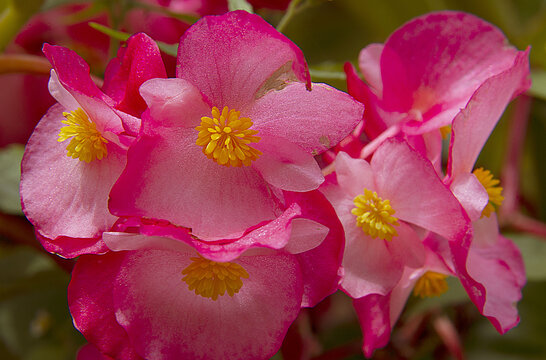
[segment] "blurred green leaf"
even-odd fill
[[[19,144],[14,144],[0,150],[0,178],[0,211],[11,214],[22,214],[19,192],[20,170],[20,166],[24,150],[24,146]]]
[[[542,239],[526,234],[509,234],[505,236],[513,240],[520,250],[523,258],[526,270],[527,279],[531,281],[546,280],[546,267],[545,263],[546,255],[546,240]]]
[[[229,11],[242,10],[244,10],[250,13],[253,13],[253,9],[252,6],[248,1],[244,0],[228,0],[228,7]]]
[[[536,69],[531,72],[532,85],[528,92],[533,96],[546,100],[546,70]]]
[[[66,301],[66,291],[69,280],[68,274],[59,268],[50,258],[34,249],[25,247],[18,247],[10,248],[0,247],[0,344],[0,358],[4,359],[17,358],[25,360],[38,359],[49,359],[64,360],[73,359],[77,350],[84,341],[81,335],[73,328]]]

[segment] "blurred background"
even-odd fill
[[[373,42],[384,42],[391,32],[410,19],[428,12],[446,9],[461,10],[474,14],[498,26],[514,46],[522,50],[531,45],[532,88],[511,103],[485,147],[478,162],[500,178],[506,200],[499,213],[502,233],[517,244],[524,257],[528,281],[518,306],[521,318],[520,324],[501,337],[488,321],[479,314],[456,279],[449,280],[450,290],[439,298],[425,299],[411,298],[392,335],[390,345],[374,354],[374,359],[546,359],[546,187],[546,1],[540,0],[387,0],[300,0],[286,12],[289,0],[249,0],[257,12],[291,39],[302,49],[310,66],[313,82],[324,82],[346,91],[343,63],[347,61],[355,63],[360,49]],[[0,0],[0,360],[25,359],[73,359],[85,340],[73,327],[66,301],[66,291],[73,262],[46,253],[35,238],[33,229],[22,214],[18,195],[19,168],[26,140],[43,114],[55,102],[48,93],[49,65],[40,52],[44,42],[66,46],[74,50],[87,61],[99,83],[108,60],[115,55],[121,40],[128,34],[144,31],[160,42],[169,75],[174,76],[173,46],[188,27],[201,16],[228,11],[227,0],[108,0],[85,1],[59,0]],[[273,359],[362,359],[360,329],[349,298],[337,292],[315,308],[304,310],[290,329],[281,350]]]

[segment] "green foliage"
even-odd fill
[[[4,148],[0,149],[0,176],[0,211],[11,214],[22,214],[20,202],[19,190],[20,170],[20,166],[24,150],[24,146],[19,144],[15,144]]]
[[[83,344],[83,337],[73,328],[66,302],[66,291],[70,277],[62,270],[47,256],[33,249],[22,247],[11,248],[5,247],[0,247],[0,359],[16,359],[31,360],[35,359],[54,360],[73,359],[76,349]]]
[[[228,0],[228,7],[230,11],[239,10],[244,10],[250,13],[253,13],[253,8],[251,4],[248,1],[244,0]]]
[[[526,234],[510,234],[506,236],[513,240],[520,250],[525,264],[527,279],[530,281],[546,281],[546,268],[545,264],[546,254],[546,239],[542,239]]]

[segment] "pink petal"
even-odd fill
[[[60,82],[73,96],[77,97],[83,95],[96,98],[105,101],[112,101],[98,89],[95,83],[91,80],[89,67],[86,62],[73,51],[64,47],[51,45],[44,43],[43,50],[45,56],[49,60],[58,76]]]
[[[448,176],[454,177],[462,173],[468,173],[472,171],[477,158],[489,136],[500,118],[510,100],[526,88],[529,84],[529,68],[528,51],[518,54],[510,68],[488,80],[476,90],[465,109],[461,111],[453,121],[450,149],[450,156],[448,162]]]
[[[211,106],[223,107],[228,106],[240,111],[257,99],[267,90],[281,87],[289,81],[300,81],[310,86],[310,77],[303,54],[299,48],[260,17],[243,11],[235,11],[219,16],[209,16],[202,19],[185,32],[181,39],[178,52],[177,77],[187,80],[201,90]]]
[[[370,44],[360,51],[358,60],[359,62],[359,68],[367,83],[378,97],[382,97],[383,86],[381,76],[381,69],[380,65],[381,55],[384,45],[382,44]]]
[[[111,253],[99,256],[85,255],[80,257],[72,272],[72,279],[68,288],[68,304],[73,318],[74,326],[85,336],[87,340],[95,346],[103,353],[116,359],[127,360],[140,359],[131,346],[126,332],[117,322],[114,314],[113,299],[113,284],[119,270],[119,266],[124,258],[124,254]]]
[[[362,349],[364,354],[367,358],[371,357],[376,349],[386,346],[390,338],[391,328],[389,313],[389,304],[390,296],[384,296],[376,294],[372,294],[358,299],[353,300],[353,305],[356,311],[363,335],[363,345]]]
[[[152,79],[143,84],[140,88],[140,92],[149,107],[149,116],[145,120],[161,126],[170,127],[195,127],[199,125],[202,116],[211,116],[211,108],[203,102],[201,94],[198,89],[183,79]],[[197,131],[195,137],[197,140]]]
[[[310,219],[314,222],[322,225],[329,229],[327,236],[316,247],[312,247],[320,237],[315,235],[315,241],[305,241],[307,250],[296,255],[301,268],[304,288],[302,306],[312,307],[337,290],[341,274],[340,268],[343,255],[344,243],[344,235],[343,228],[333,208],[324,195],[317,191],[305,193],[286,193],[287,201],[294,201],[301,206],[303,219]],[[290,241],[286,247],[289,251],[295,241],[301,241],[301,237],[295,238],[293,229]]]
[[[291,255],[259,256],[242,257],[236,261],[249,273],[249,279],[243,279],[243,285],[239,292],[232,297],[225,295],[215,301],[194,294],[181,279],[181,271],[189,264],[191,253],[159,251],[134,252],[128,256],[119,273],[114,291],[117,321],[126,329],[137,352],[147,358],[175,359],[224,358],[269,358],[278,350],[289,325],[299,313],[302,292],[301,275],[296,261]],[[220,339],[211,346],[213,339]]]
[[[340,152],[337,156],[335,162],[335,170],[337,181],[342,190],[351,201],[358,195],[363,193],[365,188],[371,190],[376,190],[376,187],[372,168],[369,163],[364,160],[352,158],[344,152]]]
[[[191,228],[193,234],[202,239],[210,239],[235,238],[241,236],[247,228],[277,217],[277,199],[260,175],[250,167],[237,168],[220,166],[206,157],[195,143],[197,132],[193,129],[171,129],[161,134],[152,133],[142,137],[128,152],[127,166],[110,193],[110,210],[120,216],[141,216],[153,219],[164,219],[175,225]],[[172,159],[176,159],[175,166]]]
[[[84,254],[103,254],[109,251],[109,249],[101,238],[76,238],[60,236],[54,239],[50,239],[41,235],[39,231],[36,231],[35,235],[46,251],[56,254],[64,258],[74,258]]]
[[[258,159],[252,163],[252,167],[258,171],[263,177],[266,182],[276,187],[286,191],[299,191],[297,192],[309,191],[317,189],[324,179],[320,168],[312,155],[306,152],[297,145],[290,141],[283,138],[269,137],[263,137],[258,144],[254,147],[262,152]]]
[[[465,210],[471,221],[479,219],[483,210],[488,203],[489,199],[489,195],[483,186],[476,177],[476,176],[471,173],[460,173],[451,184],[450,187],[453,193]]]
[[[53,239],[59,236],[78,238],[95,238],[112,226],[116,219],[107,209],[108,193],[125,165],[125,154],[116,144],[107,143],[108,154],[106,158],[88,163],[66,156],[66,142],[62,143],[57,141],[59,130],[63,125],[60,120],[64,119],[61,106],[53,106],[39,123],[29,141],[22,162],[21,196],[25,214],[43,236]]]
[[[298,145],[308,153],[314,155],[319,154],[335,145],[348,135],[362,118],[364,109],[361,103],[357,102],[347,94],[339,91],[324,84],[314,84],[312,91],[308,91],[302,83],[293,83],[278,91],[271,91],[257,101],[249,111],[247,116],[253,120],[255,124],[253,128],[259,131],[258,136],[269,136],[280,137]]]
[[[139,94],[139,88],[146,80],[154,78],[166,78],[166,72],[158,46],[150,37],[143,33],[139,33],[130,37],[127,41],[127,46],[120,51],[117,58],[113,59],[109,65],[105,74],[105,82],[103,90],[106,94],[115,94],[115,99],[117,103],[116,108],[135,116],[140,116],[146,108],[146,104]]]
[[[469,221],[460,204],[450,191],[441,181],[431,163],[422,157],[405,143],[392,139],[384,142],[375,152],[371,162],[371,166],[373,170],[378,194],[382,199],[389,199],[392,207],[395,211],[394,216],[405,221],[425,228],[435,232],[451,240],[455,239],[465,233],[469,225]]]
[[[114,359],[101,353],[94,345],[88,343],[80,348],[77,353],[76,358],[76,360],[114,360]]]
[[[406,112],[413,108],[425,114],[435,104],[441,107],[440,115],[444,118],[435,122],[449,122],[466,103],[472,94],[486,79],[503,71],[511,65],[518,50],[506,45],[506,38],[499,30],[486,22],[472,15],[459,12],[439,12],[425,15],[410,21],[393,33],[386,42],[381,57],[381,63],[383,86],[383,98],[385,106],[392,111]],[[434,124],[436,128],[446,125]]]

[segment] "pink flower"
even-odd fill
[[[364,108],[348,95],[323,84],[311,85],[306,63],[300,50],[291,42],[259,17],[242,11],[237,11],[215,17],[205,17],[190,28],[180,41],[176,79],[154,79],[142,85],[140,92],[150,108],[143,116],[143,126],[137,142],[129,149],[127,166],[111,192],[110,209],[117,216],[142,217],[165,220],[177,226],[191,228],[192,234],[202,239],[238,238],[249,228],[277,217],[282,210],[284,200],[280,190],[305,191],[316,189],[324,179],[314,157],[343,138],[361,117]]]
[[[143,235],[149,230],[139,226],[138,233],[105,233],[105,242],[115,251],[101,256],[87,255],[81,256],[74,270],[69,288],[69,304],[75,325],[101,353],[116,359],[258,359],[267,359],[277,352],[288,328],[298,314],[301,307],[313,306],[336,290],[339,279],[338,271],[343,247],[342,229],[333,209],[318,191],[291,197],[290,220],[274,221],[257,228],[236,241],[204,242],[190,237],[184,242],[164,237]]]
[[[460,12],[444,11],[425,15],[410,21],[395,31],[384,44],[371,44],[362,50],[359,57],[359,67],[368,84],[363,83],[350,63],[345,66],[349,93],[366,105],[365,121],[362,130],[370,140],[376,139],[376,144],[365,151],[366,158],[380,142],[401,132],[412,145],[439,168],[441,141],[439,129],[450,125],[460,110],[466,106],[471,96],[489,79],[514,66],[517,59],[522,53],[507,44],[505,36],[494,26],[472,15]],[[526,85],[521,84],[520,92]],[[355,134],[357,140],[360,134]]]
[[[126,54],[115,71],[110,67],[105,88],[106,94],[99,89],[90,78],[88,65],[72,51],[58,46],[44,45],[44,53],[53,66],[49,87],[51,93],[59,103],[51,108],[37,126],[27,145],[22,164],[21,194],[25,215],[35,226],[39,238],[47,250],[72,258],[82,253],[100,253],[108,250],[100,238],[103,231],[108,231],[117,219],[107,209],[108,193],[125,165],[127,146],[132,142],[140,126],[140,120],[116,108],[135,114],[139,112],[137,89],[142,82],[152,77],[165,76],[158,49],[151,39],[141,34],[130,38]],[[146,57],[136,56],[143,49],[149,53]]]
[[[444,236],[454,243],[460,243],[469,230],[469,222],[461,206],[446,186],[442,183],[430,162],[422,157],[405,143],[391,139],[382,144],[374,154],[370,163],[360,159],[354,159],[343,153],[339,153],[334,163],[335,169],[335,178],[323,185],[321,189],[332,203],[344,227],[346,236],[346,245],[343,262],[345,276],[340,287],[354,299],[373,294],[384,295],[391,291],[400,279],[405,267],[418,268],[423,266],[424,256],[423,244],[416,231],[422,228]]]

